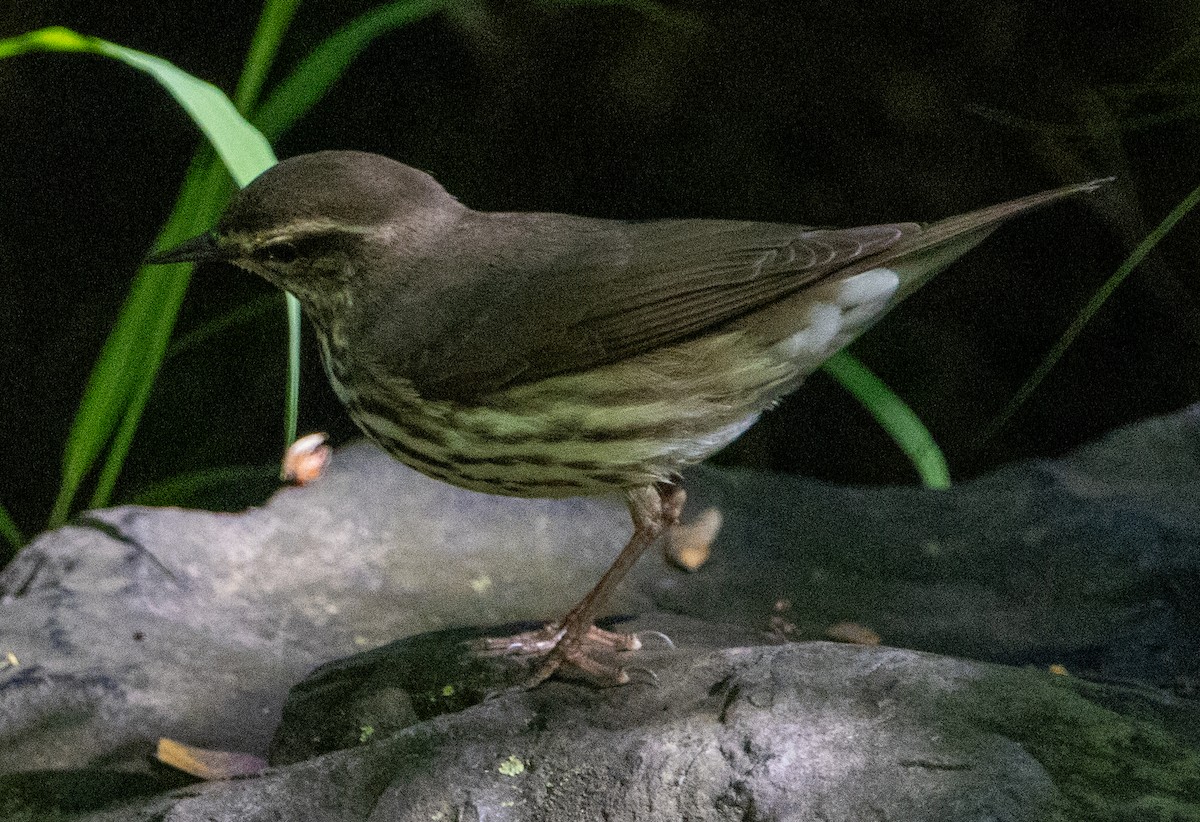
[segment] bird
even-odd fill
[[[720,219],[612,220],[552,213],[476,211],[461,203],[426,172],[374,153],[333,150],[297,155],[269,168],[234,196],[213,229],[148,258],[150,264],[229,262],[296,296],[314,328],[327,378],[358,428],[393,457],[432,478],[477,492],[534,499],[622,494],[632,519],[633,534],[598,583],[563,617],[532,631],[484,641],[482,653],[531,656],[531,687],[561,671],[610,686],[631,681],[616,652],[638,650],[639,637],[599,628],[595,622],[622,577],[665,530],[679,522],[686,497],[681,472],[734,441],[824,362],[938,272],[1016,214],[1103,186],[1107,179],[1069,185],[927,224],[904,222],[844,228]]]

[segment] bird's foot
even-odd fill
[[[505,638],[485,640],[476,647],[486,656],[533,656],[541,658],[525,685],[532,688],[559,672],[576,672],[598,685],[622,685],[631,682],[629,674],[616,660],[617,653],[641,649],[642,643],[638,636],[599,629],[594,623],[613,590],[640,556],[666,528],[678,523],[686,495],[676,483],[664,483],[628,490],[628,502],[634,525],[634,533],[595,587],[560,621],[537,630]]]
[[[642,643],[635,635],[604,630],[592,624],[582,625],[573,622],[569,616],[561,622],[549,624],[540,629],[505,637],[484,639],[476,648],[483,656],[539,656],[544,657],[524,684],[528,688],[535,687],[556,673],[574,671],[595,684],[604,686],[621,685],[630,682],[629,674],[612,658],[619,652],[638,650]]]

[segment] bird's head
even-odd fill
[[[399,276],[404,272],[391,270],[408,255],[417,255],[465,210],[429,175],[380,155],[349,151],[326,151],[292,157],[267,170],[236,195],[214,229],[147,258],[149,264],[224,261],[240,266],[295,294],[309,307],[332,291],[343,289],[353,279],[380,271],[380,276]]]

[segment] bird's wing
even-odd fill
[[[490,232],[470,225],[456,236],[456,253],[439,255],[439,260],[456,260],[445,268],[444,286],[422,304],[391,314],[405,317],[404,327],[390,323],[389,339],[405,338],[393,372],[410,380],[424,397],[469,400],[508,386],[587,369],[686,340],[764,306],[846,266],[883,251],[920,227],[911,223],[844,229],[814,229],[793,225],[707,220],[679,220],[632,223],[549,215],[482,215],[477,218],[503,218],[503,230]]]
[[[815,229],[794,225],[708,220],[675,220],[632,223],[543,214],[491,214],[471,212],[420,268],[441,286],[421,290],[415,304],[393,306],[380,328],[385,334],[373,349],[390,351],[389,373],[409,379],[424,396],[469,401],[508,386],[599,366],[688,339],[741,318],[838,272],[849,274],[902,260],[931,275],[1010,217],[1078,193],[1093,191],[1110,180],[1096,180],[1038,193],[929,224],[899,223],[844,229]],[[916,277],[905,289],[924,281]]]
[[[752,312],[852,264],[881,253],[910,233],[920,231],[918,224],[888,224],[845,229],[812,229],[801,226],[727,221],[683,220],[634,225],[629,263],[598,290],[579,328],[601,344],[608,358],[619,359],[678,342]]]

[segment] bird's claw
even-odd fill
[[[474,649],[480,656],[545,656],[525,684],[527,688],[535,687],[556,673],[572,668],[589,681],[605,686],[627,684],[631,679],[622,667],[604,659],[621,652],[637,650],[643,645],[636,635],[608,631],[594,625],[574,629],[565,621],[561,623],[549,624],[540,629],[502,638],[485,638],[475,643]]]

